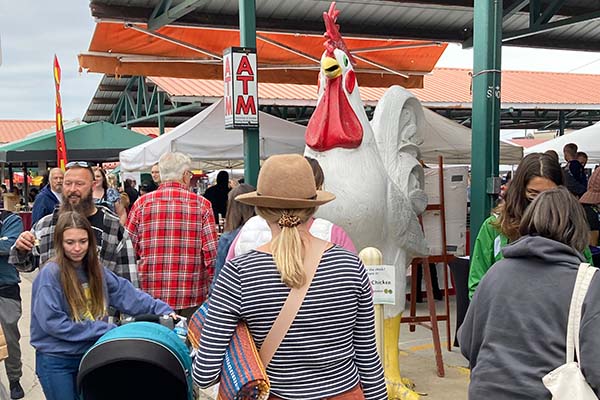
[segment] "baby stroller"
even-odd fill
[[[102,336],[86,353],[81,362],[77,379],[78,390],[83,400],[129,400],[133,399],[156,400],[193,400],[193,389],[191,373],[191,360],[188,349],[176,333],[160,324],[148,322],[134,322],[114,329]]]

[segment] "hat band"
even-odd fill
[[[317,194],[316,194],[314,196],[307,198],[302,199],[304,200],[316,200],[317,198]],[[261,193],[257,191],[257,193],[256,191],[257,196],[264,196]],[[287,198],[282,198],[280,199],[284,200]],[[269,196],[272,197],[276,197],[274,196]],[[291,201],[291,198],[290,199]]]

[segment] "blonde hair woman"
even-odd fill
[[[307,284],[309,289],[293,322],[267,367],[272,399],[387,399],[383,371],[375,346],[373,305],[369,280],[364,267],[357,256],[342,248],[316,238],[309,233],[307,224],[318,207],[334,199],[333,194],[317,190],[311,166],[300,155],[280,155],[269,158],[262,167],[256,191],[236,197],[237,201],[256,206],[256,212],[266,220],[272,232],[272,240],[257,249],[227,262],[218,277],[210,299],[210,304],[193,370],[194,381],[202,387],[208,387],[218,381],[224,354],[238,321],[243,320],[247,323],[257,347],[261,347],[292,288],[300,288]],[[312,282],[307,282],[303,259],[316,253],[322,255]]]

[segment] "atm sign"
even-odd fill
[[[224,68],[224,97],[225,119],[225,128],[229,129],[252,128],[258,127],[258,106],[257,83],[257,65],[256,50],[247,48],[231,47],[225,50],[223,58]]]

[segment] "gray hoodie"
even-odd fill
[[[469,400],[521,399],[550,400],[552,395],[544,387],[541,379],[547,373],[565,363],[566,351],[566,333],[569,307],[579,264],[585,260],[582,254],[562,243],[538,236],[526,236],[503,249],[504,259],[494,264],[479,284],[458,335],[462,353],[470,362],[471,372],[471,382],[469,388]],[[590,386],[600,396],[600,273],[596,273],[584,302],[580,332],[581,358],[580,366]]]

